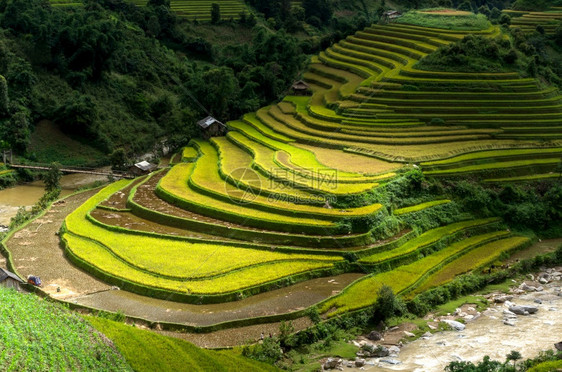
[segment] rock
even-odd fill
[[[415,337],[415,334],[407,331],[404,331],[404,334],[408,337]]]
[[[365,359],[360,358],[356,358],[355,361],[355,367],[363,367],[365,364]]]
[[[469,307],[468,306],[467,311],[475,311],[477,310],[473,307]]]
[[[428,337],[428,338],[433,336],[434,335],[430,332],[426,332],[421,336],[424,337]]]
[[[439,341],[435,343],[437,344],[435,345],[446,346],[447,344],[447,342],[445,341]]]
[[[512,319],[517,318],[517,315],[513,312],[509,310],[504,310],[503,313],[504,317],[509,318],[507,319]]]
[[[510,301],[505,301],[505,306],[510,307],[515,305],[516,304]]]
[[[437,330],[437,327],[431,324],[428,324],[428,327],[433,330]]]
[[[556,295],[559,297],[562,297],[562,292],[560,292]]]
[[[548,282],[550,281],[545,278],[540,278],[539,281],[539,283],[544,284],[550,283]]]
[[[511,326],[515,326],[515,323],[513,321],[505,320],[504,320],[503,324],[506,325]]]
[[[451,320],[443,320],[443,322],[447,324],[452,328],[457,331],[462,331],[464,330],[466,326],[463,324],[457,321]]]
[[[391,358],[386,358],[388,359],[381,359],[380,362],[389,364],[394,365],[402,364],[401,363],[399,360]]]
[[[342,362],[342,360],[340,359],[333,358],[328,358],[324,363],[323,365],[323,369],[326,370],[334,369],[338,367]]]
[[[554,344],[555,348],[559,351],[562,351],[562,342],[557,342],[559,343]]]
[[[493,298],[493,301],[496,303],[503,303],[507,301],[511,301],[513,298],[513,296],[511,295],[504,295],[502,296],[498,296]]]
[[[538,307],[525,305],[516,305],[510,307],[509,310],[510,311],[518,315],[527,315],[536,313],[539,310]]]
[[[532,274],[528,274],[529,277],[531,281],[534,281],[535,279],[534,275]]]
[[[382,334],[376,331],[371,331],[367,336],[368,339],[374,341],[378,341],[382,339]]]
[[[519,288],[520,289],[526,291],[536,291],[536,287],[527,285],[526,283],[522,283]]]
[[[556,311],[559,310],[555,307],[549,307],[548,311]]]
[[[474,317],[474,315],[467,315],[462,318],[468,321],[473,319]]]
[[[534,303],[541,304],[542,304],[542,300],[538,299],[536,299],[535,298]]]
[[[371,357],[385,357],[390,355],[390,353],[389,349],[384,346],[380,345],[376,347],[370,354]]]
[[[540,292],[544,291],[544,288],[541,286],[537,287],[535,289],[536,292]]]
[[[396,346],[392,346],[388,349],[390,353],[390,354],[394,354],[396,355],[400,353],[400,348]]]

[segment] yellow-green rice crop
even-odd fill
[[[145,286],[189,294],[218,294],[231,292],[276,280],[287,276],[318,269],[329,268],[333,265],[329,262],[315,261],[292,261],[266,264],[232,272],[228,274],[214,278],[198,280],[184,281],[163,278],[137,269],[120,260],[94,241],[67,233],[63,237],[74,255],[87,262],[101,272]]]
[[[221,177],[218,170],[219,164],[219,158],[217,152],[210,143],[203,141],[194,141],[199,150],[202,155],[197,161],[197,165],[191,176],[191,182],[210,191],[218,195],[236,200],[245,191],[237,188],[229,183],[225,182]],[[312,217],[316,214],[319,218],[334,217],[346,217],[372,214],[381,208],[381,204],[374,204],[363,207],[345,210],[333,209],[329,209],[318,206],[291,203],[283,200],[273,200],[267,197],[259,195],[256,195],[250,200],[239,199],[241,203],[245,203],[249,206],[261,206],[262,208],[281,210],[296,216],[298,215]],[[226,154],[227,157],[231,154]]]
[[[529,238],[517,236],[492,242],[477,248],[458,259],[444,266],[441,270],[430,276],[420,284],[414,293],[420,293],[428,289],[445,283],[451,280],[457,275],[467,272],[482,266],[499,258],[502,253],[508,251],[515,249],[529,242]]]
[[[189,146],[182,148],[182,154],[181,161],[186,162],[192,162],[196,160],[199,154],[198,153],[196,149],[190,146]]]
[[[293,224],[297,226],[304,225],[323,227],[333,227],[333,223],[309,218],[300,218],[287,216],[269,212],[258,210],[240,203],[228,202],[194,191],[189,185],[188,182],[194,167],[193,163],[183,163],[175,166],[162,178],[158,186],[159,188],[172,195],[179,200],[191,204],[208,211],[209,216],[217,218],[219,213],[226,213],[245,218],[257,221],[264,221],[264,227],[266,222]]]
[[[427,166],[442,165],[460,162],[490,158],[494,159],[500,157],[508,157],[513,156],[528,155],[531,157],[536,154],[558,154],[562,153],[562,148],[541,148],[539,149],[517,149],[497,150],[476,152],[465,154],[442,160],[426,162],[421,163],[422,166]]]
[[[378,274],[374,274],[361,279],[352,284],[348,287],[339,295],[330,299],[322,304],[320,311],[325,312],[333,308],[338,309],[328,315],[333,316],[345,312],[369,306],[375,303],[378,290],[384,285],[390,286],[396,294],[398,294],[410,288],[427,273],[431,271],[435,268],[482,243],[499,238],[508,234],[508,231],[498,231],[472,237],[453,244],[446,248],[413,263],[408,265],[401,266],[391,271]],[[487,244],[484,247],[512,239],[518,242],[523,241],[528,238],[515,237],[517,238],[510,238]],[[481,248],[476,248],[452,263],[458,262],[462,263],[468,255]]]
[[[427,175],[459,174],[460,173],[474,172],[500,169],[520,167],[525,167],[539,165],[550,165],[550,164],[554,166],[560,162],[560,160],[557,156],[556,158],[539,159],[523,160],[512,161],[496,162],[491,163],[474,165],[442,170],[429,171],[423,172]]]
[[[547,174],[536,174],[524,176],[508,177],[502,178],[486,179],[482,181],[492,183],[496,182],[500,183],[501,182],[518,182],[531,181],[547,179],[555,178],[559,178],[561,177],[560,173],[556,173],[552,172]]]
[[[408,207],[398,209],[394,210],[394,215],[401,215],[409,213],[415,212],[426,209],[431,207],[449,203],[450,201],[451,200],[437,200],[424,203]]]
[[[360,262],[370,264],[380,263],[386,260],[396,258],[413,252],[421,248],[429,245],[438,241],[444,237],[469,228],[489,224],[499,220],[496,218],[489,218],[487,219],[482,219],[460,222],[430,230],[411,240],[399,247],[395,249],[374,254],[361,259]]]
[[[174,240],[153,236],[146,236],[110,231],[92,223],[84,216],[101,201],[116,191],[115,187],[122,187],[121,183],[109,186],[101,191],[69,215],[65,220],[67,230],[73,234],[88,238],[105,246],[116,256],[141,269],[163,275],[186,278],[199,278],[223,273],[250,265],[254,265],[277,260],[300,260],[337,261],[342,259],[336,256],[324,255],[289,254],[278,252],[235,247],[221,244],[213,244],[191,243],[186,241]]]

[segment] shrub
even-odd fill
[[[379,289],[377,295],[377,299],[374,305],[374,319],[377,320],[383,321],[391,317],[396,315],[400,315],[405,312],[406,309],[404,304],[394,293],[391,287],[384,285]]]

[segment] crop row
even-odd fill
[[[396,294],[401,294],[406,291],[411,291],[428,275],[435,273],[439,274],[445,265],[453,259],[453,264],[463,267],[465,272],[470,271],[473,267],[464,266],[465,259],[472,249],[490,240],[494,240],[484,245],[485,249],[479,251],[494,252],[494,255],[481,255],[481,260],[478,260],[478,266],[484,265],[491,260],[495,260],[500,253],[511,251],[529,243],[529,239],[525,237],[515,237],[500,239],[506,232],[495,232],[487,234],[475,236],[453,244],[442,250],[412,263],[387,272],[374,274],[360,279],[349,286],[339,295],[321,303],[320,312],[325,313],[335,308],[336,310],[327,313],[331,317],[349,311],[367,307],[375,303],[378,290],[384,285],[390,286]],[[447,279],[453,279],[454,274],[450,274]],[[461,253],[469,251],[465,256]]]
[[[148,192],[146,188],[133,188],[127,203],[133,214],[141,218],[166,226],[195,231],[221,237],[226,237],[240,241],[247,241],[261,243],[269,247],[283,245],[303,247],[311,247],[306,253],[314,253],[314,248],[342,248],[362,246],[370,243],[370,234],[352,234],[340,236],[329,236],[290,234],[253,228],[249,226],[232,224],[221,220],[214,219],[181,209],[173,207],[170,209],[171,205],[156,197],[153,190],[160,175],[156,175],[147,181],[146,186],[152,187]],[[300,251],[301,247],[294,250]],[[144,201],[148,199],[148,204]]]
[[[509,169],[511,172],[518,168],[525,169],[529,168],[536,169],[554,169],[560,161],[560,157],[553,157],[555,158],[537,159],[532,159],[494,162],[480,164],[461,166],[456,168],[448,169],[433,170],[423,172],[427,175],[435,176],[452,175],[458,175],[468,173],[501,170]]]
[[[247,249],[239,247],[229,247],[225,245],[205,244],[163,239],[156,236],[147,236],[107,230],[90,222],[86,217],[89,211],[114,191],[114,187],[108,187],[89,200],[67,217],[65,221],[66,229],[73,234],[93,239],[111,250],[114,255],[139,268],[166,276],[179,276],[187,278],[198,278],[221,273],[245,266],[276,260],[293,260],[297,259],[334,260],[333,256],[289,254]],[[205,258],[205,262],[197,267],[193,267],[193,262],[202,262],[202,258]],[[212,256],[220,249],[220,256]],[[166,263],[171,257],[175,258]]]
[[[490,218],[488,219],[472,220],[455,223],[445,226],[430,230],[411,240],[398,248],[388,251],[378,253],[362,258],[359,262],[363,264],[367,264],[372,265],[381,263],[389,260],[393,260],[408,255],[432,244],[437,242],[447,236],[450,236],[460,231],[480,226],[488,225],[499,221],[495,218]]]
[[[190,186],[189,181],[195,166],[189,163],[183,163],[175,166],[162,179],[156,189],[156,194],[165,201],[184,209],[209,217],[266,230],[313,234],[314,235],[325,235],[334,234],[337,228],[334,223],[310,218],[300,218],[281,215],[255,209],[242,203],[228,202],[197,192]],[[249,199],[254,196],[248,195]]]
[[[456,260],[445,266],[440,270],[423,281],[413,294],[422,292],[433,287],[441,285],[452,280],[456,276],[481,267],[496,260],[505,252],[524,247],[529,243],[529,239],[525,237],[516,236],[510,238],[504,239],[483,245],[473,250],[465,255],[460,259]]]
[[[67,233],[63,235],[63,240],[67,246],[67,254],[74,263],[95,275],[113,284],[120,285],[121,288],[141,294],[186,302],[205,302],[224,301],[232,292],[231,301],[241,295],[235,292],[246,289],[253,289],[259,292],[258,286],[271,282],[302,273],[310,272],[333,268],[333,263],[320,261],[312,262],[307,261],[297,262],[283,262],[257,266],[244,270],[238,271],[212,279],[191,281],[174,280],[156,276],[134,268],[118,259],[101,246],[89,239]],[[218,295],[216,300],[200,297]]]
[[[562,154],[562,148],[545,148],[523,149],[519,149],[497,150],[473,152],[441,160],[420,163],[424,169],[446,169],[450,167],[457,167],[469,164],[474,164],[480,162],[489,162],[492,160],[510,159],[511,160],[533,158],[533,159],[542,158],[551,158]]]
[[[451,201],[446,199],[445,199],[443,200],[436,200],[408,207],[406,207],[394,210],[394,215],[398,216],[400,215],[417,212],[432,207],[449,203]]]
[[[191,176],[189,183],[193,188],[217,198],[236,203],[244,204],[259,210],[303,218],[303,217],[333,220],[344,217],[364,216],[377,212],[381,206],[380,204],[374,204],[364,207],[354,209],[342,210],[343,211],[292,203],[281,200],[277,201],[270,198],[266,198],[259,195],[260,188],[252,189],[256,194],[252,196],[253,201],[243,197],[244,193],[248,192],[248,189],[240,189],[233,185],[225,182],[221,177],[218,170],[220,165],[218,155],[216,151],[208,142],[198,141],[193,142],[199,149],[201,155]]]

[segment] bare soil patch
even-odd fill
[[[14,234],[6,243],[7,248],[11,252],[16,269],[21,276],[36,275],[42,278],[44,291],[57,295],[55,297],[63,298],[71,295],[84,294],[105,290],[111,288],[106,284],[94,278],[71,264],[64,256],[64,252],[60,245],[58,232],[66,216],[97,192],[97,190],[90,190],[67,198],[64,203],[55,203],[45,215],[31,222],[24,228]],[[56,292],[59,287],[61,292]]]

